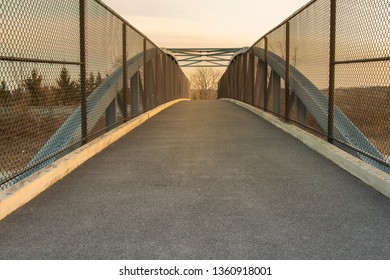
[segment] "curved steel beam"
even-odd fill
[[[328,118],[328,97],[322,92],[305,76],[297,69],[290,65],[290,87],[306,107],[324,132],[326,132],[328,126],[327,122]],[[368,153],[381,160],[385,161],[384,157],[370,141],[349,119],[336,105],[334,108],[334,134],[335,138],[344,141],[350,145]],[[274,53],[267,51],[268,56],[267,59],[268,64],[280,77],[284,78],[286,67],[286,61],[282,58]],[[386,172],[390,172],[389,168],[366,156],[358,152],[357,155],[364,161]],[[258,57],[261,61],[265,62],[265,53],[264,49],[258,48],[253,48],[253,54]]]
[[[120,90],[123,88],[123,84],[122,80],[123,76],[122,66],[120,66],[97,87],[87,98],[87,107],[88,133],[90,133],[105,111],[115,98]],[[31,160],[27,167],[33,166],[51,155],[55,154],[67,147],[70,147],[81,139],[81,109],[79,105],[68,118]],[[142,65],[143,61],[143,53],[139,53],[127,61],[128,73],[127,71],[129,77],[133,76],[139,69],[139,65]],[[29,175],[48,165],[65,154],[64,152],[45,161],[14,179],[14,183],[15,183],[23,179]],[[71,149],[75,149],[81,145],[77,145]]]

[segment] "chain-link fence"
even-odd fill
[[[250,104],[273,114],[288,122],[293,123],[319,136],[384,171],[390,172],[390,34],[390,5],[388,0],[313,0],[281,24],[261,38],[246,53],[235,56],[219,83],[219,98],[233,98]]]
[[[58,158],[117,126],[144,112],[173,99],[189,97],[189,82],[174,59],[157,47],[147,38],[101,2],[96,0],[45,1],[37,0],[8,0],[0,2],[0,177],[0,188],[3,190]]]

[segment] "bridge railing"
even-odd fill
[[[316,0],[309,3],[261,38],[245,53],[235,57],[220,80],[219,87],[219,98],[233,98],[255,106],[275,115],[285,121],[299,126],[321,137],[383,170],[389,173],[390,167],[390,43],[389,20],[390,7],[388,0]]]
[[[91,0],[44,1],[18,0],[1,1],[0,45],[0,189],[4,189],[58,158],[117,126],[128,121],[146,111],[171,100],[189,96],[189,82],[174,59],[159,48],[145,36],[100,1]]]

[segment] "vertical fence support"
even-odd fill
[[[264,37],[265,50],[264,53],[264,86],[264,110],[267,111],[267,104],[268,100],[267,96],[268,86],[268,38],[266,37]]]
[[[296,100],[297,116],[297,120],[299,124],[307,125],[307,111],[306,107],[302,101],[297,97],[296,96]]]
[[[167,99],[167,63],[167,55],[162,55],[162,94],[161,103],[165,103]]]
[[[222,91],[222,95],[225,97],[230,98],[231,92],[231,74],[232,68],[229,68],[227,73],[226,74],[224,82],[226,84],[227,90],[224,94]]]
[[[246,102],[246,77],[247,73],[246,69],[247,65],[246,60],[246,53],[244,53],[241,57],[242,62],[241,63],[241,82],[242,80],[241,87],[241,97],[242,97],[241,101]]]
[[[154,89],[154,85],[153,60],[151,59],[149,60],[148,60],[146,69],[145,70],[145,77],[144,81],[146,85],[147,83],[147,91],[145,92],[146,102],[146,106],[147,110],[150,110],[152,107],[153,95]]]
[[[266,83],[266,75],[264,74],[265,70],[265,65],[264,67],[265,62],[264,62],[260,59],[258,59],[257,64],[256,90],[260,91],[259,92],[258,97],[258,107],[264,110],[265,109],[264,104],[263,105],[265,99],[264,95],[266,94],[265,89],[266,91],[266,86],[265,88],[264,83]]]
[[[115,128],[116,124],[116,98],[114,98],[114,99],[111,103],[106,109],[105,111],[106,119],[106,130],[107,132]]]
[[[129,93],[128,88],[128,82],[127,61],[127,35],[126,33],[127,27],[126,23],[123,23],[122,42],[123,47],[122,50],[122,54],[123,74],[123,122],[126,122],[128,118],[128,113],[127,106],[128,100],[127,102],[127,97]]]
[[[80,49],[80,96],[81,121],[81,131],[82,143],[83,145],[87,143],[88,130],[87,123],[87,114],[86,91],[86,35],[85,30],[86,32],[85,9],[85,0],[79,0],[79,13]]]
[[[246,51],[243,55],[243,75],[243,102],[247,103],[248,101],[248,92],[247,87],[248,89],[248,54]]]
[[[161,100],[162,91],[161,74],[161,67],[162,63],[160,54],[157,48],[156,50],[156,83],[157,89],[156,100],[156,104],[157,106],[161,104],[160,100]]]
[[[289,103],[290,93],[290,22],[286,21],[286,59],[285,86],[285,121],[287,122],[289,121],[290,105],[289,107],[290,101]]]
[[[169,100],[170,102],[173,98],[175,89],[174,84],[174,60],[172,57],[170,60],[170,87]]]
[[[271,76],[271,84],[273,100],[273,107],[272,109],[274,114],[280,116],[280,103],[281,83],[281,77],[274,71],[272,71]]]
[[[329,87],[328,92],[329,96],[328,103],[328,142],[333,143],[334,137],[334,100],[335,78],[335,59],[336,37],[336,0],[331,0],[330,5],[330,39],[329,72]]]
[[[251,71],[251,105],[254,106],[255,104],[255,80],[256,82],[255,75],[255,57],[253,53],[253,51],[251,57],[250,55],[251,61],[251,67],[250,65]]]
[[[237,100],[241,99],[240,98],[240,60],[241,62],[240,57],[242,55],[240,55],[237,57],[236,74],[237,79],[236,84],[236,93],[235,95]]]
[[[161,82],[160,81],[161,75],[160,77],[161,70],[160,72],[160,67],[161,63],[160,62],[160,58],[159,53],[157,48],[156,47],[155,59],[155,81],[154,100],[154,106],[156,106],[160,105],[159,102],[159,97],[161,93],[160,86]]]
[[[144,82],[143,87],[144,85],[142,97],[143,112],[145,112],[148,110],[147,107],[147,96],[148,92],[147,77],[147,42],[145,38],[143,40],[143,80]]]
[[[242,54],[240,54],[237,59],[237,91],[237,100],[243,101],[241,99],[241,69],[242,59],[241,61]]]
[[[236,99],[238,100],[239,87],[238,86],[239,77],[238,73],[239,61],[238,56],[233,59],[235,59],[234,66],[234,90],[233,95],[235,100]]]
[[[231,98],[233,98],[234,94],[234,73],[235,65],[235,61],[234,59],[231,63],[231,69],[229,74],[229,78],[230,84],[229,93],[228,97]]]
[[[234,59],[233,59],[230,64],[229,68],[230,68],[228,79],[229,79],[229,92],[227,96],[228,98],[232,98],[233,97],[234,87],[234,63],[235,63]]]
[[[139,114],[139,110],[138,106],[139,102],[138,98],[139,94],[139,79],[140,75],[138,70],[131,78],[130,82],[131,96],[131,117],[134,117],[138,115]]]
[[[169,99],[170,101],[171,87],[171,61],[170,57],[166,56],[166,82],[167,80],[166,87],[166,103]]]

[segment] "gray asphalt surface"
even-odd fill
[[[35,199],[0,222],[0,259],[390,259],[390,201],[386,198],[293,138],[255,115],[231,103],[220,101],[181,102],[154,117],[90,160]]]

